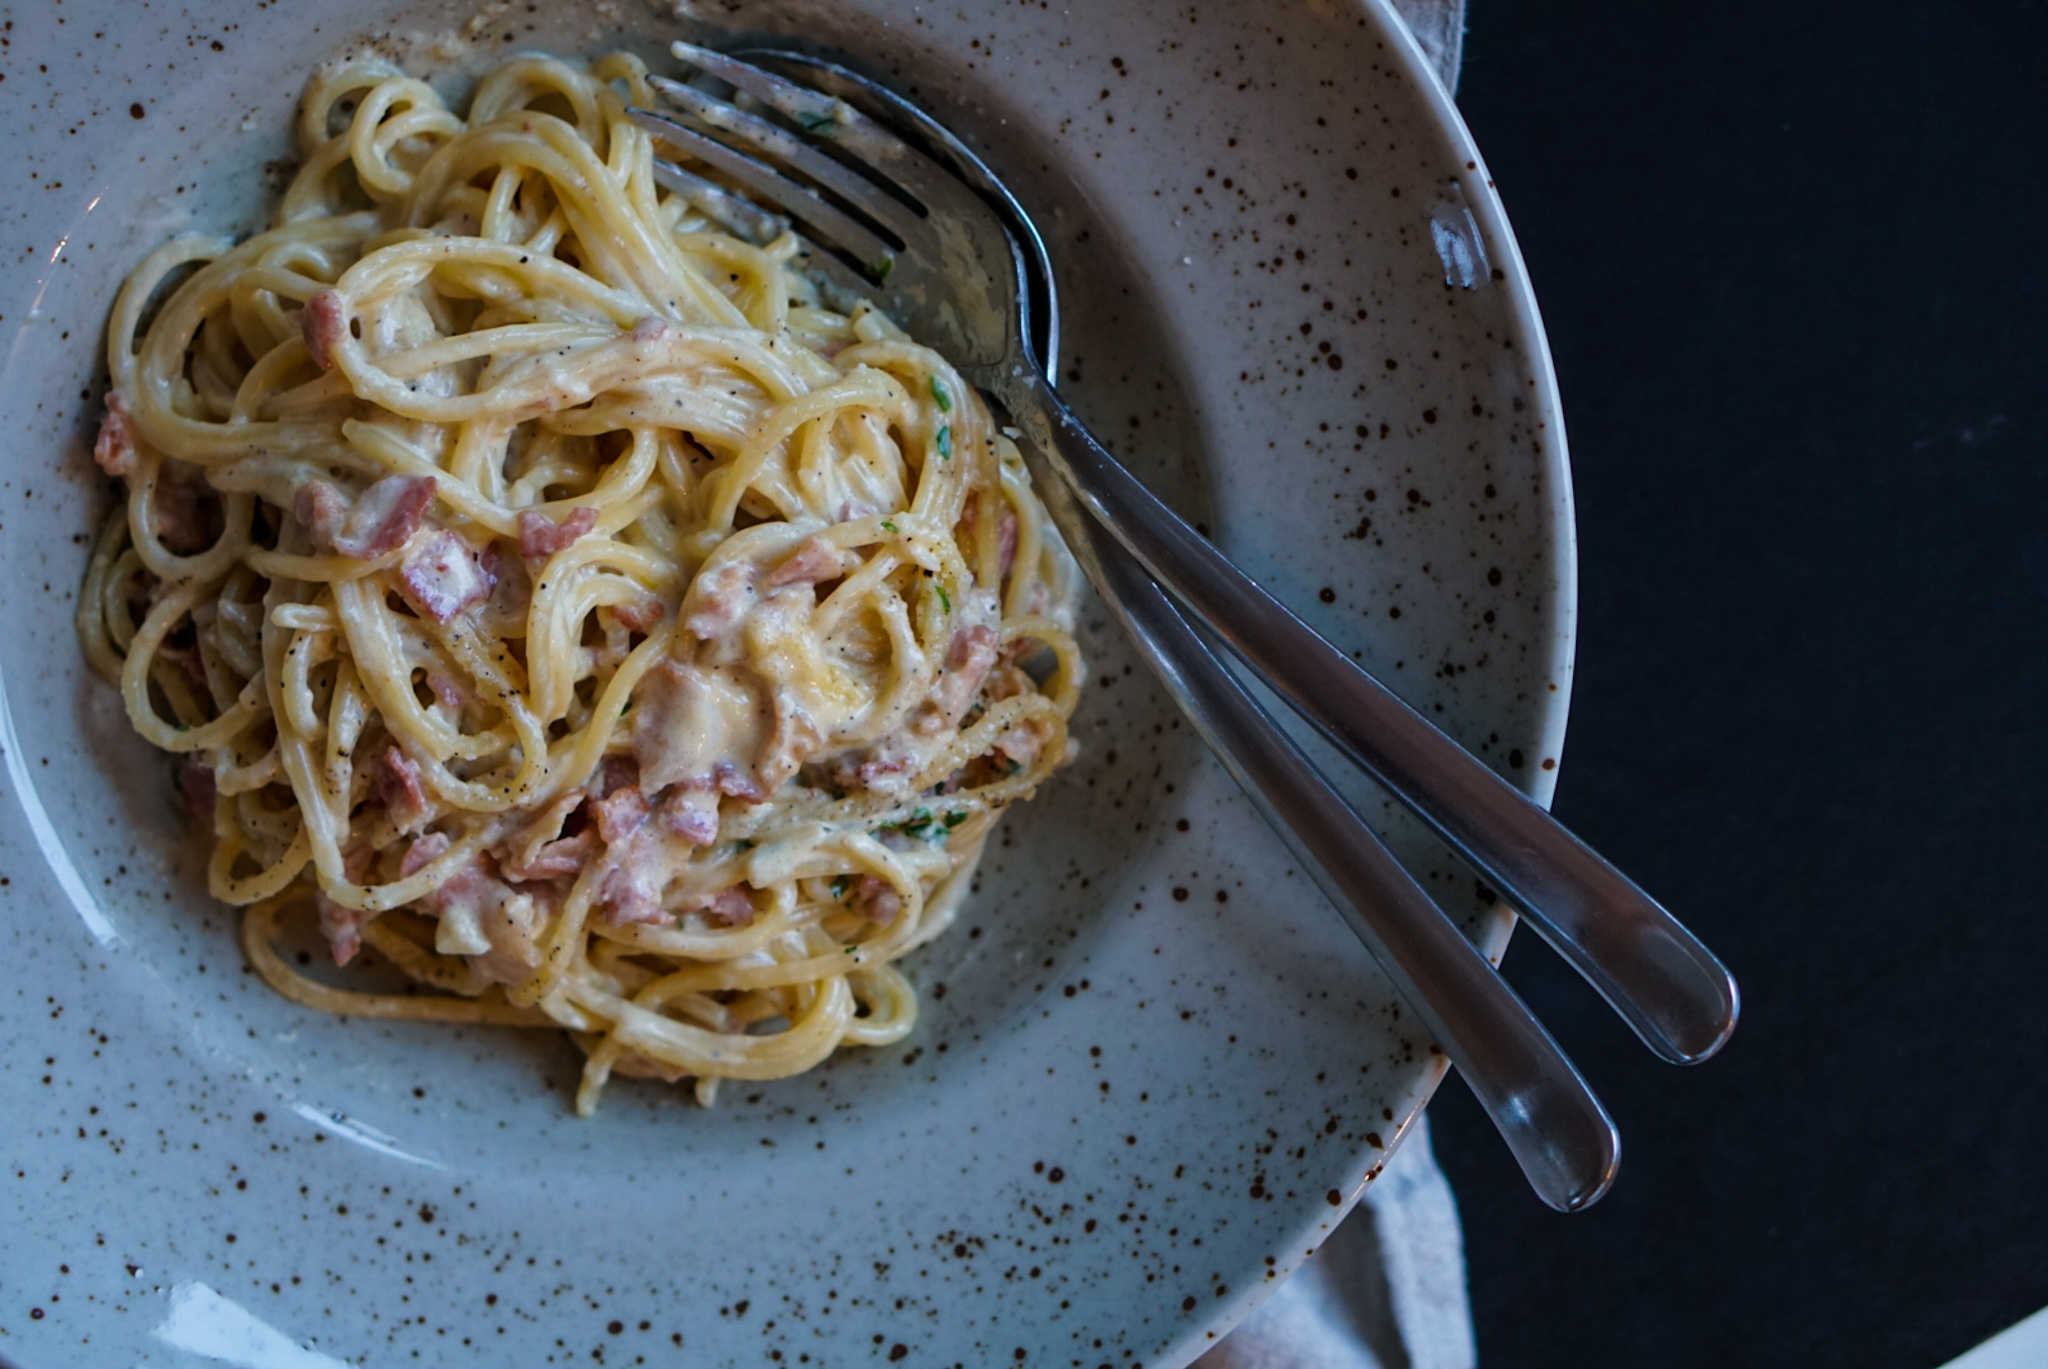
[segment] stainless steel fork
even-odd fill
[[[641,110],[634,117],[666,144],[784,210],[825,246],[810,253],[815,274],[845,296],[875,296],[1005,406],[1035,445],[1041,491],[1102,592],[1192,719],[1299,855],[1464,1073],[1546,1202],[1570,1210],[1595,1200],[1611,1180],[1618,1148],[1610,1120],[1542,1028],[1233,678],[1132,558],[1182,596],[1212,630],[1338,745],[1404,799],[1521,907],[1659,1053],[1676,1060],[1704,1059],[1724,1040],[1736,1012],[1735,988],[1716,960],[1657,905],[1266,595],[1116,465],[1053,394],[1040,358],[1056,338],[1056,295],[1042,243],[1013,196],[950,132],[882,86],[802,54],[754,51],[752,63],[679,43],[675,55],[756,102],[759,113],[677,81],[656,82],[681,119]],[[784,223],[705,178],[664,162],[657,174],[734,231],[759,238]],[[909,132],[952,166],[949,173],[883,125]],[[801,85],[765,69],[764,63],[802,76]],[[1101,537],[1080,509],[1115,536]]]

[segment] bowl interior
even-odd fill
[[[168,4],[139,26],[112,0],[17,19],[16,48],[50,54],[47,71],[24,77],[48,110],[4,156],[26,250],[0,272],[1,391],[25,421],[0,489],[0,553],[16,589],[0,603],[0,740],[20,813],[9,813],[6,940],[43,1007],[4,1028],[45,1071],[0,1070],[0,1093],[35,1118],[23,1165],[77,1176],[16,1218],[0,1278],[34,1277],[70,1254],[64,1314],[32,1324],[27,1363],[82,1334],[142,1354],[177,1289],[200,1285],[342,1358],[515,1343],[646,1353],[680,1335],[694,1363],[856,1359],[883,1342],[930,1363],[1185,1359],[1320,1242],[1441,1076],[1442,1064],[1366,959],[1093,608],[1079,762],[1004,824],[958,926],[911,964],[926,1010],[912,1039],[696,1109],[661,1086],[617,1083],[593,1122],[567,1114],[577,1054],[550,1035],[333,1021],[276,999],[241,966],[232,913],[205,898],[197,840],[172,813],[165,760],[140,741],[72,645],[71,601],[106,494],[88,455],[103,382],[103,316],[124,271],[173,232],[248,232],[263,221],[305,73],[346,47],[371,45],[456,92],[474,69],[520,47],[591,54],[624,44],[657,59],[668,36],[773,35],[845,53],[951,120],[1007,174],[1054,246],[1068,327],[1061,385],[1113,448],[1314,623],[1518,781],[1547,796],[1569,677],[1569,511],[1554,397],[1513,248],[1478,166],[1377,12],[1302,0],[1260,16],[1150,4],[945,17],[908,3],[698,5]],[[1474,935],[1497,953],[1509,925],[1455,865],[1361,782],[1351,792]],[[71,1236],[87,1229],[107,1243],[80,1260]]]

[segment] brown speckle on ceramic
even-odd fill
[[[0,90],[21,115],[0,161],[13,236],[0,268],[1,383],[15,427],[0,481],[0,705],[0,954],[0,1102],[11,1122],[0,1186],[0,1355],[27,1365],[184,1363],[209,1325],[306,1349],[305,1363],[1170,1366],[1189,1360],[1323,1242],[1442,1075],[1442,1057],[1100,618],[1087,626],[1096,680],[1078,725],[1084,758],[1002,829],[958,927],[911,963],[926,1009],[912,1038],[784,1082],[733,1090],[709,1113],[661,1086],[615,1084],[594,1121],[569,1115],[575,1051],[541,1034],[330,1020],[273,997],[242,966],[231,912],[204,897],[197,842],[171,809],[167,774],[72,648],[71,601],[104,494],[86,451],[98,405],[102,321],[121,274],[169,234],[253,227],[287,166],[285,129],[307,70],[348,45],[373,47],[457,85],[464,69],[526,45],[582,52],[740,27],[841,48],[951,117],[1009,173],[1051,239],[1069,319],[1060,383],[1112,447],[1318,627],[1517,782],[1548,796],[1569,685],[1569,494],[1553,387],[1518,262],[1483,169],[1382,14],[1346,3],[931,6],[900,0],[455,5],[438,0],[73,0],[12,13]],[[1491,955],[1500,953],[1508,914],[1361,782],[1350,792]]]

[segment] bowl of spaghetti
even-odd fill
[[[10,582],[0,676],[10,808],[0,833],[19,1049],[0,1089],[31,1126],[20,1148],[0,1328],[26,1364],[263,1334],[334,1361],[564,1356],[676,1362],[1182,1363],[1253,1305],[1338,1222],[1444,1073],[1440,1055],[1148,680],[1083,588],[1000,420],[940,354],[878,309],[822,290],[793,234],[748,234],[654,180],[649,142],[627,118],[670,38],[794,37],[844,55],[920,97],[988,152],[1046,225],[1069,316],[1061,388],[1153,486],[1456,735],[1540,795],[1554,774],[1569,675],[1570,495],[1542,334],[1498,202],[1447,100],[1385,10],[1302,4],[1269,21],[1143,5],[1082,17],[1032,9],[941,18],[897,2],[709,7],[283,3],[169,10],[139,29],[110,0],[16,22],[41,115],[9,155],[25,248],[0,283],[6,390],[25,419],[0,512]],[[1389,837],[1492,953],[1509,921],[1442,852],[1390,814]]]

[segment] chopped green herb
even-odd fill
[[[1021,763],[1013,759],[1006,759],[1006,775],[1014,775],[1020,772],[1023,768]]]
[[[930,376],[930,387],[935,403],[941,412],[950,412],[953,406],[949,392],[941,382],[936,374]]]
[[[899,531],[893,521],[886,519],[882,521],[881,526],[886,532],[893,534]]]
[[[850,886],[850,876],[840,875],[833,879],[830,887],[832,895],[835,899],[843,899]]]
[[[966,821],[968,816],[966,812],[957,810],[944,816],[943,823],[948,832]]]
[[[896,259],[892,256],[884,257],[881,261],[870,266],[869,273],[872,279],[878,284],[884,282],[892,272]]]
[[[942,584],[932,581],[932,587],[938,598],[944,611],[950,613],[952,608],[950,598]]]
[[[807,132],[819,136],[833,136],[838,131],[839,122],[831,113],[801,113],[796,116],[797,123]]]
[[[953,441],[950,425],[941,426],[937,435],[936,445],[939,453],[943,459],[951,459],[953,452]]]
[[[622,718],[628,715],[634,707],[634,700],[629,697],[621,709],[620,716]]]

